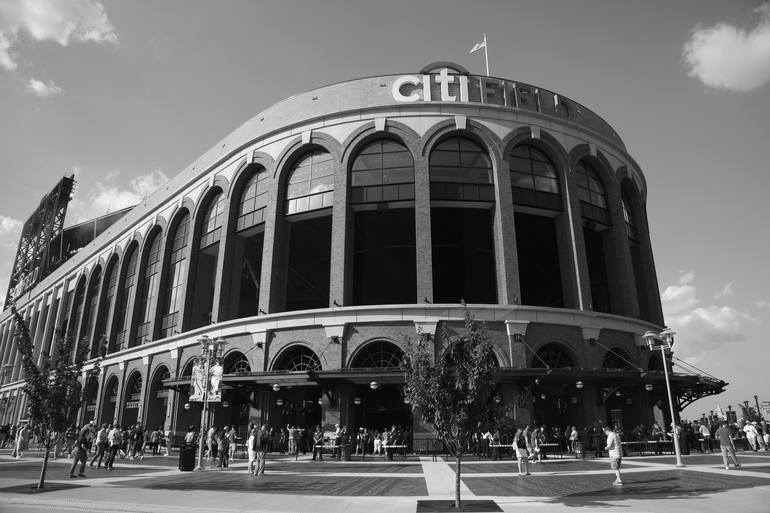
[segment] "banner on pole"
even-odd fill
[[[208,375],[206,375],[206,357],[198,357],[194,360],[192,372],[191,391],[188,401],[195,402],[221,402],[221,383],[223,372],[222,360],[219,358],[211,358],[209,364]]]

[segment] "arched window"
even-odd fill
[[[224,374],[246,374],[251,372],[250,364],[247,357],[239,352],[229,355],[226,359],[224,366]]]
[[[532,368],[568,368],[575,367],[571,357],[565,348],[561,344],[555,343],[548,343],[541,347],[536,354],[537,356],[532,359]]]
[[[221,191],[211,199],[202,221],[200,243],[200,249],[203,249],[219,241],[221,236],[221,229],[224,217],[225,199],[224,195]]]
[[[268,201],[269,173],[262,169],[251,177],[245,185],[239,200],[236,222],[236,231],[241,231],[264,222],[264,216]]]
[[[311,370],[316,371],[321,370],[321,364],[317,355],[309,347],[297,345],[293,347],[286,349],[283,354],[279,357],[274,366],[273,370],[283,370],[291,372],[303,372]]]
[[[116,343],[119,351],[127,348],[126,338],[130,321],[129,308],[132,298],[137,276],[138,245],[135,243],[130,246],[125,257],[127,259],[125,275],[119,296],[118,314],[116,317],[116,324],[118,331]]]
[[[429,157],[431,208],[431,232],[433,279],[433,300],[437,303],[456,303],[461,302],[493,304],[497,302],[496,270],[494,249],[493,208],[495,197],[491,162],[486,150],[468,136],[458,133],[453,133],[438,142]]]
[[[127,400],[131,401],[135,401],[140,399],[143,385],[143,380],[140,374],[136,373],[131,382],[131,385],[128,389],[128,393]]]
[[[152,310],[153,304],[158,292],[158,279],[160,274],[161,256],[161,246],[162,232],[157,229],[152,236],[149,246],[146,262],[142,272],[141,290],[140,288],[141,297],[139,303],[139,315],[135,341],[134,345],[140,345],[151,341],[153,337],[151,332],[152,328]]]
[[[563,210],[558,175],[555,167],[549,158],[539,149],[531,145],[521,145],[514,147],[509,156],[509,164],[514,204],[558,211]]]
[[[353,305],[414,303],[416,299],[416,247],[414,207],[414,165],[411,153],[402,143],[388,139],[378,139],[364,146],[356,156],[351,167],[351,195],[353,235]],[[391,276],[399,276],[400,280],[393,280]]]
[[[602,182],[593,166],[584,160],[580,160],[575,168],[575,176],[579,199],[581,203],[582,216],[595,222],[609,226],[611,223],[607,205],[607,194]]]
[[[630,359],[627,353],[621,349],[615,347],[612,351],[608,351],[605,354],[602,365],[602,369],[613,370],[621,370],[631,368],[629,363]]]
[[[99,340],[98,334],[94,334],[93,339],[91,338],[96,318],[96,310],[98,305],[99,295],[99,289],[101,285],[101,266],[97,266],[92,275],[87,296],[88,305],[84,313],[84,317],[82,322],[83,330],[80,337],[89,337],[89,342],[91,346],[90,356],[95,358],[98,347],[94,342]]]
[[[363,147],[353,162],[351,170],[351,204],[359,204],[410,200],[414,200],[414,163],[411,154],[407,148],[400,143],[387,139],[379,139]]]
[[[161,312],[160,338],[164,338],[179,332],[181,323],[180,314],[184,301],[184,295],[186,272],[186,251],[189,234],[190,217],[188,213],[184,213],[176,226],[171,243],[164,296],[164,302]]]
[[[663,366],[662,361],[660,355],[654,354],[650,356],[648,363],[648,370],[650,371],[663,372]]]
[[[352,361],[350,367],[355,368],[400,368],[404,355],[403,351],[393,343],[385,341],[375,341],[367,344],[357,352]]]
[[[622,198],[621,202],[624,220],[626,225],[626,229],[628,237],[633,243],[637,243],[639,238],[638,234],[638,230],[635,217],[631,205],[632,205],[624,190],[622,193]]]
[[[68,325],[68,329],[72,338],[77,338],[79,333],[79,323],[82,318],[84,307],[86,287],[86,279],[84,277],[79,280],[75,291],[74,300],[74,307],[72,311],[72,316]],[[77,344],[80,345],[80,340],[76,340]]]
[[[110,384],[107,388],[108,388],[108,392],[107,396],[109,397],[111,402],[116,402],[119,390],[119,382],[117,377],[113,377]]]
[[[117,256],[113,256],[107,266],[107,270],[103,284],[103,293],[104,299],[98,317],[98,325],[95,334],[95,340],[101,342],[102,337],[109,337],[108,329],[107,325],[116,292],[119,270],[118,264],[119,260]],[[111,353],[116,350],[115,341],[108,339],[107,353]]]
[[[335,168],[332,155],[322,150],[314,150],[299,160],[295,165],[287,180],[286,199],[286,215],[288,215],[330,207],[333,205],[334,173]]]
[[[474,141],[464,136],[457,134],[446,138],[437,144],[430,154],[430,166],[431,200],[476,201],[495,201],[494,192],[492,166],[487,151]]]

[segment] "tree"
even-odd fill
[[[64,437],[67,428],[76,422],[78,411],[85,402],[85,391],[92,380],[97,378],[100,368],[98,360],[85,376],[85,388],[80,383],[81,372],[88,353],[88,347],[84,344],[78,346],[70,335],[57,336],[52,356],[42,354],[40,366],[35,362],[34,347],[27,324],[21,315],[12,307],[17,333],[15,341],[22,358],[22,365],[26,383],[23,390],[28,398],[28,410],[31,427],[36,430],[45,449],[45,454],[37,488],[44,488],[46,471],[50,452]]]
[[[494,413],[490,400],[494,390],[495,357],[484,325],[474,322],[469,309],[464,305],[465,329],[458,335],[450,337],[443,329],[436,342],[441,351],[439,357],[423,333],[419,333],[417,343],[408,343],[404,361],[406,380],[404,392],[415,412],[419,412],[423,420],[432,424],[437,438],[442,441],[456,461],[455,508],[459,510],[461,505],[460,488],[462,456],[472,448],[473,437],[481,420],[489,419]]]

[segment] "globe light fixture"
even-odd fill
[[[281,386],[278,384],[276,383],[272,385],[272,388],[274,392],[277,392],[281,390]]]
[[[575,385],[577,389],[583,389],[584,385],[585,384],[581,381],[577,381]]]
[[[279,407],[284,405],[284,400],[282,398],[278,398],[277,400],[276,398],[276,405],[279,406]]]
[[[191,406],[189,402],[186,402],[184,405],[184,409],[186,410],[190,410]]]
[[[654,388],[654,386],[653,385],[648,383],[649,384],[645,384],[645,390],[648,391],[648,392],[653,390]]]
[[[377,390],[379,387],[380,386],[378,382],[374,381],[372,381],[369,385],[372,390]]]
[[[360,405],[362,401],[360,397],[355,397],[353,400],[354,405],[358,406]]]
[[[666,350],[671,350],[673,345],[675,332],[668,327],[659,333],[649,331],[645,332],[642,336],[651,352],[660,348],[664,371],[670,414],[672,421],[672,425],[675,425],[675,416],[668,369],[668,361],[666,357]],[[678,435],[673,437],[674,447],[675,451],[677,468],[685,466],[682,461]]]

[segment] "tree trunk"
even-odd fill
[[[461,486],[461,457],[458,453],[456,456],[456,472],[455,495],[455,509],[459,512],[461,505],[461,494],[460,490]]]
[[[44,487],[48,461],[49,459],[50,449],[46,444],[46,449],[42,467],[38,484],[37,489],[43,489]]]

